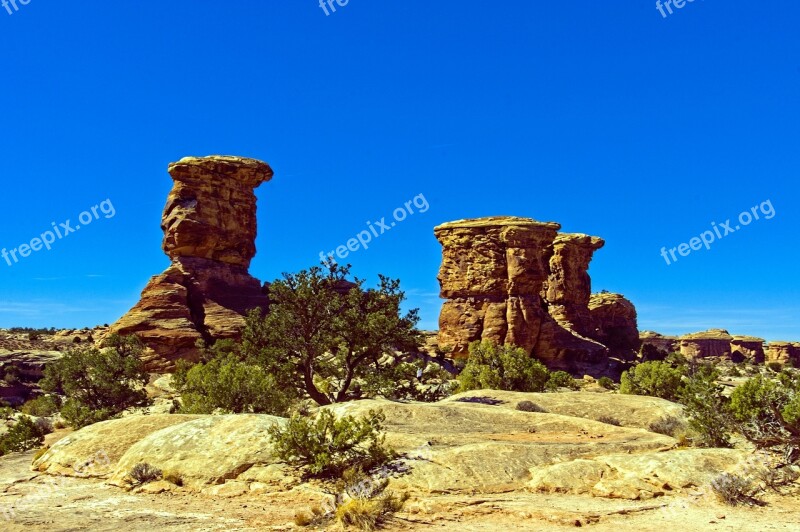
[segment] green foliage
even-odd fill
[[[773,362],[768,362],[766,365],[769,369],[776,373],[782,372],[783,366],[781,363],[776,361],[771,361]]]
[[[4,435],[0,436],[0,456],[13,452],[21,452],[40,447],[44,441],[44,437],[47,433],[46,428],[42,424],[35,422],[31,417],[23,416]]]
[[[613,380],[610,378],[605,376],[598,379],[598,385],[605,389],[609,390],[613,390],[615,388],[615,384]]]
[[[722,393],[722,387],[716,382],[719,377],[719,373],[711,364],[692,367],[679,393],[679,400],[684,405],[690,428],[694,430],[699,436],[698,445],[706,447],[720,447],[727,448],[732,446],[730,439],[731,425],[728,405],[729,401]]]
[[[506,390],[526,392],[540,392],[544,390],[549,378],[549,372],[546,367],[537,360],[529,356],[523,349],[512,346],[500,346],[487,341],[482,342],[473,342],[469,347],[469,357],[466,365],[458,377],[459,391],[466,391],[478,389],[487,389]]]
[[[564,371],[556,371],[550,375],[550,376],[544,388],[548,391],[556,391],[560,388],[568,388],[574,390],[580,389],[574,378],[568,373]]]
[[[676,400],[681,384],[681,379],[684,373],[683,369],[675,368],[666,362],[652,361],[639,364],[622,374],[620,388],[620,392],[624,394],[643,395],[658,397],[669,400]]]
[[[731,393],[730,410],[741,433],[759,448],[769,448],[787,450],[795,449],[800,446],[800,379],[786,372],[779,375],[775,381],[759,375],[747,381]]]
[[[420,341],[415,325],[418,321],[417,310],[402,315],[400,307],[405,298],[398,281],[381,276],[378,289],[366,289],[362,280],[356,279],[352,284],[345,279],[350,269],[333,265],[326,273],[319,266],[294,274],[287,274],[270,285],[270,309],[265,318],[256,310],[248,315],[241,348],[241,358],[261,365],[268,374],[276,376],[280,389],[296,397],[306,394],[321,405],[363,397],[363,389],[374,390],[386,389],[395,383],[397,365],[403,361],[395,354],[417,352]]]
[[[148,381],[148,376],[139,357],[144,347],[136,337],[122,337],[114,335],[109,338],[103,350],[90,347],[70,350],[65,356],[45,369],[45,377],[40,384],[43,390],[50,393],[59,393],[67,397],[60,413],[71,426],[78,428],[113,417],[130,407],[146,404],[147,396],[144,387]]]
[[[303,468],[308,476],[323,478],[331,478],[341,476],[346,469],[359,467],[366,470],[382,465],[394,458],[395,452],[385,446],[385,437],[383,433],[384,414],[378,411],[370,411],[366,417],[358,419],[351,416],[346,416],[339,419],[329,410],[322,410],[315,418],[307,418],[295,414],[288,421],[286,426],[275,425],[269,431],[277,456],[287,463]]]
[[[276,378],[266,373],[262,367],[240,361],[233,355],[228,354],[205,363],[197,364],[188,369],[182,364],[173,377],[173,382],[181,395],[182,402],[181,413],[192,414],[211,414],[218,410],[228,413],[264,413],[281,416],[285,415],[291,402],[278,386]]]
[[[61,407],[61,402],[59,397],[55,395],[43,395],[28,401],[20,407],[20,411],[25,414],[37,417],[48,417],[53,415],[59,411]]]

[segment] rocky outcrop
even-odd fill
[[[717,358],[730,358],[731,352],[731,343],[734,339],[725,329],[708,329],[710,330],[685,335],[680,338],[680,353],[688,359],[694,359],[714,357]]]
[[[14,406],[20,405],[29,399],[41,393],[38,383],[44,376],[44,371],[47,365],[52,363],[63,357],[63,353],[58,351],[12,351],[10,352],[0,352],[0,399]]]
[[[746,360],[757,364],[761,364],[765,362],[764,339],[755,337],[745,336],[734,336],[731,342],[731,360],[738,363]]]
[[[490,217],[450,222],[435,228],[434,233],[444,249],[439,278],[442,298],[446,299],[440,315],[439,345],[451,347],[456,358],[466,356],[469,343],[476,340],[487,340],[500,344],[514,344],[533,354],[552,369],[578,370],[595,365],[604,366],[609,348],[592,335],[607,336],[621,321],[618,305],[612,310],[597,312],[596,321],[611,315],[613,323],[601,323],[601,328],[592,318],[589,306],[591,287],[588,269],[594,251],[603,246],[603,240],[583,234],[559,234],[560,224],[516,217]],[[636,327],[634,309],[632,325]]]
[[[168,166],[174,185],[168,197],[162,220],[164,233],[163,248],[173,262],[167,270],[151,279],[136,306],[111,327],[111,332],[138,335],[148,347],[145,361],[149,371],[165,371],[171,369],[177,359],[196,360],[198,353],[196,346],[198,339],[210,343],[217,339],[237,337],[244,324],[244,314],[250,309],[267,307],[266,291],[260,282],[248,274],[249,263],[255,254],[256,220],[256,203],[255,188],[271,179],[273,172],[267,164],[257,160],[235,157],[212,156],[200,158],[185,158]]]
[[[771,342],[768,346],[765,356],[767,362],[778,362],[782,364],[790,363],[800,368],[800,343],[796,342]]]
[[[633,303],[620,294],[606,293],[592,294],[589,301],[588,308],[591,326],[590,337],[606,346],[612,355],[625,360],[631,360],[635,359],[640,346],[636,309]]]
[[[651,346],[666,356],[671,353],[679,352],[679,346],[680,342],[678,337],[672,336],[666,336],[653,331],[642,331],[639,337],[642,347]]]

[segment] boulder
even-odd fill
[[[173,263],[163,273],[152,278],[143,291],[140,300],[130,311],[111,327],[110,331],[125,335],[134,334],[140,337],[148,348],[145,358],[147,370],[161,372],[172,370],[178,359],[197,360],[199,352],[196,346],[199,339],[211,345],[216,339],[237,338],[244,325],[244,313],[255,308],[266,308],[268,301],[265,287],[248,273],[249,264],[255,254],[256,220],[256,203],[255,188],[271,179],[273,172],[267,164],[257,160],[235,157],[212,156],[201,158],[185,158],[168,166],[175,185],[169,195],[162,219],[162,228],[164,232],[163,249]]]

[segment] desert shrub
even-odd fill
[[[615,426],[621,426],[622,422],[618,419],[612,416],[611,416],[604,415],[597,418],[597,421],[607,424]]]
[[[639,364],[622,374],[620,388],[620,393],[628,394],[652,396],[670,400],[676,400],[681,384],[682,370],[674,367],[664,362],[652,361]]]
[[[552,373],[546,383],[545,388],[548,391],[555,391],[561,388],[567,388],[575,390],[579,387],[572,376],[568,373],[564,371],[557,371]]]
[[[729,473],[723,473],[714,479],[711,484],[712,489],[719,499],[724,503],[733,506],[741,504],[758,504],[758,500],[754,497],[758,493],[758,488],[752,479],[742,476]]]
[[[540,392],[544,390],[549,377],[549,372],[546,367],[537,360],[529,356],[523,349],[511,346],[499,346],[487,341],[482,342],[473,342],[469,347],[469,356],[467,364],[458,376],[459,391],[465,391],[477,389],[492,389],[531,392]]]
[[[521,401],[517,403],[516,408],[517,410],[525,412],[542,413],[547,413],[547,410],[536,404],[531,401]]]
[[[20,411],[25,414],[38,417],[48,417],[53,415],[58,412],[61,406],[61,402],[57,395],[43,395],[30,400],[21,406]]]
[[[605,377],[602,377],[597,381],[599,386],[600,386],[605,389],[609,390],[613,390],[615,388],[615,384],[613,380],[611,378],[607,377],[603,376]]]
[[[361,398],[365,390],[388,390],[396,385],[396,366],[404,361],[396,353],[417,353],[421,338],[415,327],[419,319],[417,309],[404,313],[400,310],[406,295],[400,290],[400,282],[381,275],[378,288],[365,288],[363,280],[348,281],[349,267],[331,265],[326,272],[317,266],[294,274],[286,274],[269,286],[270,308],[265,317],[256,309],[248,315],[242,337],[241,358],[261,365],[267,374],[277,377],[280,390],[298,397],[307,395],[318,404],[323,405]]]
[[[172,484],[176,486],[183,486],[183,480],[182,476],[178,473],[173,471],[163,472],[163,480]]]
[[[134,482],[138,484],[144,484],[153,481],[160,480],[163,476],[162,471],[159,469],[147,463],[138,463],[130,470],[129,475]]]
[[[38,332],[32,331],[28,333],[28,340],[32,342],[37,341],[40,339],[40,335]]]
[[[279,387],[274,376],[268,375],[262,367],[239,361],[233,354],[195,365],[190,368],[182,364],[176,371],[173,380],[182,400],[181,413],[192,414],[211,414],[218,410],[228,413],[264,413],[281,416],[285,415],[290,404],[290,399]]]
[[[674,416],[665,416],[652,423],[648,427],[650,431],[672,437],[679,435],[679,433],[685,429],[685,425],[681,420]]]
[[[780,373],[783,368],[783,366],[780,362],[774,361],[766,363],[766,367],[776,373]]]
[[[393,514],[401,510],[407,499],[406,495],[399,497],[391,493],[385,493],[373,498],[359,498],[351,499],[338,506],[335,514],[337,522],[343,527],[351,526],[363,531],[373,531]]]
[[[7,421],[13,418],[16,413],[16,410],[9,406],[0,406],[0,420]]]
[[[20,383],[20,372],[18,367],[9,365],[0,369],[0,373],[2,374],[2,379],[6,384],[13,385]]]
[[[759,376],[750,379],[733,391],[730,401],[730,410],[740,432],[759,449],[770,449],[787,453],[787,461],[792,462],[797,459],[797,450],[800,446],[800,380],[787,373],[781,373],[775,381]]]
[[[0,456],[12,452],[22,452],[40,447],[44,441],[44,437],[47,433],[46,428],[37,423],[31,418],[23,415],[4,435],[0,436]]]
[[[712,365],[699,365],[692,368],[679,393],[679,400],[684,405],[689,427],[698,434],[697,445],[705,447],[718,447],[727,448],[732,446],[730,438],[732,427],[730,421],[729,400],[722,393],[722,386],[717,383],[719,373]]]
[[[143,348],[142,342],[135,337],[123,337],[111,335],[102,350],[91,347],[70,350],[59,360],[47,366],[45,370],[45,377],[40,384],[45,392],[63,394],[67,398],[61,410],[62,417],[73,427],[78,428],[116,416],[129,407],[147,404],[147,395],[144,387],[149,380],[140,358]]]
[[[395,455],[394,451],[386,446],[383,431],[385,416],[382,412],[371,410],[366,417],[358,419],[351,416],[345,416],[339,419],[329,410],[323,410],[313,418],[302,417],[296,414],[291,417],[285,427],[275,424],[269,431],[277,456],[287,463],[303,468],[308,476],[327,478],[340,476],[348,468],[360,467],[366,470],[389,462]]]

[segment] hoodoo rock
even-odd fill
[[[466,357],[469,343],[479,340],[518,346],[533,354],[550,368],[573,370],[607,364],[609,348],[593,337],[599,331],[610,331],[619,325],[621,312],[599,313],[594,319],[590,311],[591,285],[588,269],[593,253],[604,245],[603,239],[581,234],[559,234],[560,224],[517,217],[489,217],[451,222],[435,227],[434,234],[443,247],[443,258],[438,277],[444,302],[440,316],[439,345],[452,347],[454,357]],[[635,312],[626,311],[637,342]],[[614,319],[609,324],[602,320],[607,315]]]
[[[141,300],[112,327],[110,331],[125,335],[134,334],[140,337],[149,349],[145,361],[149,371],[170,370],[178,359],[196,360],[198,353],[196,345],[198,339],[210,343],[217,339],[236,338],[244,324],[244,315],[249,309],[266,307],[268,299],[262,283],[248,274],[248,267],[256,252],[255,241],[257,227],[255,188],[272,178],[273,172],[267,163],[247,158],[222,156],[184,158],[168,167],[175,184],[168,197],[161,224],[164,233],[163,248],[173,263],[163,273],[152,278],[142,293]]]

